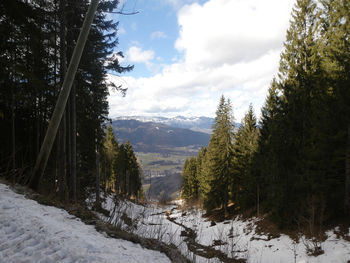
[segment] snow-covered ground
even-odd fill
[[[327,240],[320,244],[324,252],[323,254],[316,257],[307,254],[306,246],[312,247],[314,243],[304,237],[300,238],[299,242],[295,242],[288,236],[282,235],[278,238],[268,240],[267,236],[255,234],[255,227],[254,220],[248,221],[242,221],[237,218],[233,220],[228,220],[214,225],[209,221],[202,217],[203,212],[199,210],[184,211],[178,209],[177,205],[164,207],[158,207],[155,205],[143,206],[134,204],[130,202],[121,202],[115,207],[113,200],[109,195],[104,204],[105,208],[113,213],[112,218],[108,218],[101,216],[104,220],[109,220],[123,229],[134,233],[144,237],[155,238],[169,244],[173,244],[179,248],[183,255],[196,262],[221,262],[218,258],[209,259],[196,255],[189,251],[188,245],[185,240],[187,238],[183,234],[187,227],[195,231],[196,235],[195,242],[200,245],[214,248],[223,252],[230,257],[245,259],[249,262],[269,263],[278,262],[292,262],[305,263],[310,262],[331,263],[347,263],[350,259],[350,242],[337,238],[333,231],[327,232]],[[122,218],[127,218],[133,219],[126,224]]]
[[[12,263],[29,262],[60,262],[64,263],[73,262],[125,262],[129,263],[134,262],[171,262],[168,258],[160,252],[144,249],[140,246],[127,241],[110,238],[96,231],[94,227],[85,224],[77,218],[58,208],[40,205],[35,201],[27,199],[22,195],[15,193],[6,185],[0,183],[0,262]]]

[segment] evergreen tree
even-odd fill
[[[131,145],[129,141],[128,140],[125,146],[126,152],[127,165],[126,163],[127,168],[126,175],[126,191],[128,198],[132,195],[136,197],[137,198],[139,193],[141,189],[141,181],[140,174],[141,176],[140,169],[140,168],[137,162],[137,159],[135,155]]]
[[[182,172],[183,184],[183,191],[182,195],[186,201],[198,199],[199,193],[198,171],[197,168],[198,166],[196,157],[191,157],[190,159],[186,159],[184,167]]]
[[[202,147],[199,152],[197,158],[197,164],[196,171],[198,182],[198,197],[202,199],[204,199],[206,191],[206,186],[208,186],[209,185],[206,179],[205,174],[205,168],[207,151],[207,147]]]
[[[118,144],[114,136],[113,130],[111,126],[109,125],[107,129],[107,132],[106,137],[104,142],[103,161],[102,168],[103,172],[102,173],[104,176],[104,182],[106,190],[115,190],[116,188],[117,174],[117,167],[118,163],[117,162],[118,158],[119,150]]]
[[[0,171],[8,174],[11,179],[25,183],[37,156],[60,89],[63,77],[65,56],[70,60],[89,2],[84,0],[64,1],[41,1],[37,0],[29,1],[16,0],[12,1],[5,0],[0,2],[0,36],[1,40],[0,47],[0,124],[2,128],[0,135],[0,141],[2,145],[0,152]],[[85,186],[93,186],[95,181],[95,149],[102,149],[104,134],[104,124],[108,114],[108,105],[107,98],[109,85],[106,81],[107,70],[114,71],[119,74],[132,69],[131,65],[123,68],[114,54],[115,48],[118,43],[117,32],[118,23],[108,19],[106,13],[117,9],[118,0],[108,0],[100,3],[88,39],[73,87],[77,94],[71,95],[72,109],[68,109],[66,121],[62,123],[66,126],[66,131],[61,133],[64,143],[56,143],[55,147],[62,146],[63,154],[52,151],[43,182],[46,190],[50,191],[55,188],[56,167],[60,159],[63,173],[59,182],[69,183],[73,198],[77,184],[79,194],[85,193]],[[77,183],[70,168],[77,167],[78,177]],[[72,146],[78,133],[77,146]],[[121,91],[126,92],[122,87],[114,87]],[[74,110],[75,100],[79,107]]]
[[[350,92],[349,88],[350,82],[350,78],[349,74],[350,70],[350,44],[349,40],[350,32],[350,5],[348,1],[338,0],[333,1],[322,1],[322,33],[320,41],[321,45],[320,51],[323,59],[322,62],[323,77],[322,88],[322,103],[319,108],[319,112],[323,117],[319,123],[320,140],[320,144],[322,151],[317,157],[328,162],[320,164],[320,169],[323,169],[325,178],[324,182],[327,186],[324,195],[327,196],[327,207],[332,214],[339,215],[343,212],[350,213],[350,106]]]
[[[182,171],[182,197],[186,200],[188,200],[190,196],[190,189],[189,178],[188,173],[189,159],[186,158]]]
[[[278,119],[273,132],[274,139],[278,142],[279,145],[275,144],[273,150],[276,155],[277,169],[276,177],[278,184],[279,194],[277,199],[274,203],[276,220],[281,224],[290,225],[300,222],[300,208],[305,203],[305,199],[312,198],[312,194],[308,196],[310,192],[308,188],[315,180],[308,154],[310,148],[313,144],[313,139],[311,133],[311,128],[313,124],[313,113],[314,95],[317,89],[317,81],[319,65],[318,47],[316,37],[319,32],[319,27],[318,12],[315,2],[311,0],[298,0],[293,10],[291,22],[284,45],[285,49],[281,56],[280,68],[279,73],[280,81],[277,88],[281,91],[281,110],[283,118]]]
[[[213,126],[213,133],[210,140],[206,156],[207,156],[207,163],[205,169],[204,169],[208,184],[205,188],[204,197],[204,205],[208,211],[221,206],[226,214],[229,197],[229,186],[231,179],[233,144],[233,131],[234,127],[231,102],[222,96],[220,100]]]
[[[281,142],[283,142],[283,138],[278,136],[284,135],[278,131],[284,127],[279,125],[279,120],[282,116],[281,111],[281,100],[278,94],[278,84],[274,78],[269,89],[267,97],[261,111],[261,116],[259,124],[260,128],[259,133],[257,151],[254,157],[252,166],[255,171],[259,190],[259,204],[261,203],[265,211],[274,212],[280,201],[281,188],[280,188],[277,180],[279,172],[278,163],[279,165],[279,148],[282,147]]]
[[[245,210],[256,204],[257,196],[257,181],[256,174],[253,173],[252,161],[257,149],[258,131],[256,124],[256,118],[251,103],[249,109],[243,119],[235,137],[235,143],[233,147],[234,156],[233,161],[233,166],[232,195],[232,199],[236,204],[236,205]]]

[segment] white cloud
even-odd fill
[[[182,54],[182,58],[176,60],[171,64],[164,66],[161,72],[149,78],[137,78],[127,77],[114,80],[129,87],[128,95],[123,99],[117,96],[111,96],[111,116],[122,115],[141,115],[145,114],[156,115],[199,115],[214,116],[219,98],[222,94],[231,99],[234,109],[236,120],[240,121],[247,109],[250,102],[252,102],[258,116],[266,94],[267,89],[273,77],[277,72],[280,54],[294,0],[210,0],[202,5],[196,3],[184,6],[178,11],[179,36],[175,44],[176,49]],[[134,61],[147,63],[154,58],[154,52],[143,51],[135,46],[128,50],[133,54]]]
[[[157,39],[162,39],[167,38],[167,36],[164,32],[160,31],[156,31],[152,33],[150,37],[152,40]]]
[[[211,0],[203,5],[195,4],[185,6],[179,11],[178,18],[178,22],[180,26],[180,36],[175,43],[175,47],[180,51],[184,52],[187,63],[193,63],[211,66],[215,66],[222,63],[235,63],[254,59],[273,49],[281,48],[281,41],[285,35],[286,25],[289,20],[292,1],[270,0]]]
[[[143,50],[139,47],[135,46],[131,46],[126,52],[126,56],[127,60],[128,61],[132,63],[145,63],[148,68],[151,64],[151,60],[153,60],[154,56],[154,51],[152,50]]]

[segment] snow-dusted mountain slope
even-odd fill
[[[140,246],[127,241],[109,238],[96,231],[93,226],[86,225],[77,218],[58,208],[40,205],[35,201],[26,199],[23,195],[14,193],[8,186],[0,183],[0,262],[14,263],[21,262],[114,262],[171,262],[163,253],[144,249]]]
[[[143,122],[149,122],[160,123],[168,125],[172,127],[179,128],[190,129],[196,131],[200,131],[209,133],[211,132],[211,128],[214,122],[213,118],[201,116],[202,117],[190,117],[178,116],[170,118],[157,116],[122,116],[114,119],[115,120],[135,120]]]

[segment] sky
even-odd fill
[[[184,116],[201,116],[214,117],[221,94],[232,101],[234,118],[239,122],[243,117],[252,102],[257,117],[266,98],[268,87],[278,71],[279,61],[295,0],[123,0],[119,6],[125,12],[138,12],[134,15],[113,15],[112,19],[119,22],[119,44],[115,52],[122,51],[125,57],[119,59],[122,65],[134,64],[134,71],[122,74],[108,74],[108,80],[129,89],[125,97],[111,89],[109,99],[110,117],[127,116],[163,116],[167,117]]]

